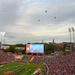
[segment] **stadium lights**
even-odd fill
[[[7,33],[2,31],[0,32],[1,38],[1,44],[3,41],[5,45],[5,33]],[[4,38],[4,42],[3,40]]]
[[[71,41],[71,28],[69,28],[70,36],[70,43]]]
[[[75,37],[74,39],[74,31],[75,31],[74,27],[70,28],[69,27],[70,37],[70,44],[72,42],[71,37],[71,32],[73,32],[73,49],[74,47],[75,39],[74,41]],[[70,47],[71,49],[71,44]]]
[[[75,42],[74,39],[74,31],[75,31],[74,27],[72,27],[73,35],[73,44]]]
[[[5,33],[7,32],[3,32],[4,43],[5,45]]]
[[[75,40],[74,35],[74,31],[75,31],[74,27],[72,27],[73,35],[73,48],[75,52],[75,41],[74,38]]]

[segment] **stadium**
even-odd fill
[[[0,0],[0,75],[75,75],[75,7],[75,0]]]
[[[75,52],[69,53],[71,54],[63,55],[55,55],[57,54],[51,55],[45,55],[44,50],[44,44],[26,44],[26,54],[16,54],[9,52],[5,52],[2,50],[0,50],[0,75],[75,75]]]
[[[39,53],[43,54],[44,50],[44,45],[42,44],[31,44],[33,45],[27,44],[26,47],[27,45],[26,50],[27,48],[26,53],[27,54],[14,54],[10,52],[5,52],[2,50],[0,50],[0,75],[31,75],[44,74],[42,73],[46,74],[47,72],[46,64],[41,62],[38,63],[37,61],[37,63],[33,62],[33,61],[35,57],[33,55],[29,55],[29,53],[33,54],[32,53],[36,54]]]

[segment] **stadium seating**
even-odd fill
[[[70,54],[65,56],[61,55],[56,55],[52,56],[48,55],[42,56],[34,56],[34,59],[31,61],[34,63],[45,63],[48,70],[47,75],[75,75],[75,52],[74,52]],[[5,53],[4,51],[0,50],[0,64],[3,64],[11,62],[15,60],[14,58],[14,54],[10,52]],[[26,56],[29,57],[25,60],[28,60],[32,57],[30,56]],[[35,74],[35,75],[39,75],[39,72]],[[44,73],[44,70],[43,71]]]
[[[4,51],[0,50],[0,64],[8,63],[14,61],[14,57],[13,53],[9,52],[5,53]]]
[[[35,60],[34,58],[33,63],[40,63],[38,62],[42,63],[46,63],[48,67],[48,74],[46,75],[75,75],[75,52],[68,55],[64,56],[62,56],[60,55],[51,57],[49,56],[41,56],[43,57],[39,56],[35,56]],[[36,75],[37,75],[37,74],[36,73]]]

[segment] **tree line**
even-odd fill
[[[15,53],[16,52],[15,47],[25,47],[25,50],[22,50],[21,53],[24,54],[25,54],[26,50],[26,43],[25,45],[23,44],[18,44],[14,45],[10,45],[10,47],[6,49],[2,49],[6,52],[10,52]],[[54,52],[54,48],[53,44],[49,44],[45,43],[44,46],[44,50],[45,54],[50,54]]]

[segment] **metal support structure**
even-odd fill
[[[70,36],[70,49],[72,53],[71,41],[72,43],[71,38],[71,28],[69,28]]]
[[[1,50],[4,43],[5,45],[5,32],[1,31],[0,33],[1,41]]]
[[[75,50],[74,46],[75,48],[75,43],[74,32],[75,31],[74,27],[70,28],[69,27],[70,37],[70,49],[71,51],[75,51],[74,48]],[[72,40],[71,34],[72,36],[71,31],[73,34],[73,43]],[[72,49],[72,47],[73,47],[73,48]]]
[[[72,27],[73,35],[73,51],[75,51],[74,48],[75,50],[75,43],[74,38],[75,40],[74,35],[74,31],[75,31],[74,27]]]

